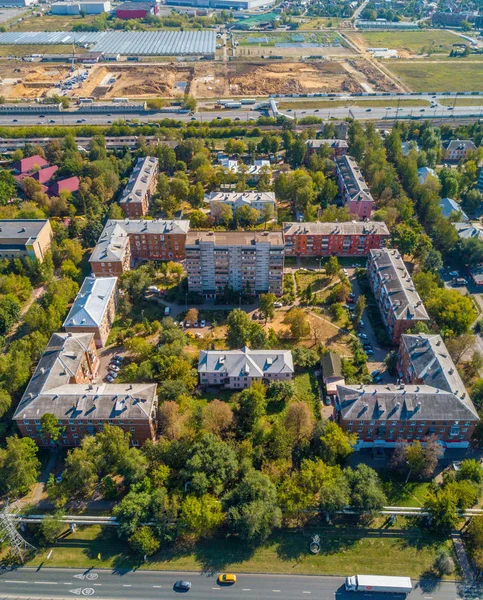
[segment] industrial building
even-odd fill
[[[82,12],[87,15],[96,14],[100,14],[104,12],[110,12],[111,8],[110,0],[93,2],[56,2],[51,5],[51,13],[57,15],[77,15]]]
[[[150,14],[155,15],[158,13],[158,6],[156,3],[146,2],[133,2],[129,1],[123,3],[116,8],[116,17],[123,20],[136,19],[142,19]]]
[[[224,9],[243,10],[251,10],[271,5],[276,0],[166,0],[166,5],[177,6],[186,6],[204,8]]]

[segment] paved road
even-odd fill
[[[192,598],[198,600],[224,599],[229,600],[308,600],[312,598],[319,600],[394,600],[401,597],[393,595],[346,593],[343,587],[344,578],[338,577],[265,575],[239,574],[237,583],[233,586],[221,587],[216,583],[216,574],[171,572],[85,570],[79,569],[22,568],[10,571],[3,571],[0,575],[0,598],[12,598],[53,599],[89,596],[102,599],[157,600],[161,598],[175,598],[181,595],[173,590],[173,583],[179,579],[192,581],[192,588],[188,595]],[[411,600],[452,600],[463,595],[454,583],[412,582],[416,586],[410,596]]]

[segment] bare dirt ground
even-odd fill
[[[33,98],[40,97],[53,89],[56,83],[67,76],[69,72],[68,67],[53,65],[46,65],[18,63],[14,65],[0,65],[0,93],[7,99]]]
[[[236,48],[236,57],[243,57],[244,59],[265,57],[272,56],[282,56],[294,59],[306,56],[340,57],[355,56],[355,51],[351,48],[334,46],[318,47],[305,48],[307,47],[273,47],[250,45],[252,46],[240,46]]]
[[[392,80],[387,77],[383,71],[378,69],[375,65],[368,61],[364,60],[350,60],[343,63],[344,67],[348,70],[365,90],[370,93],[378,91],[397,91],[398,87]]]

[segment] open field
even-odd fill
[[[297,31],[304,31],[317,30],[329,27],[340,28],[349,27],[346,21],[338,18],[322,17],[318,17],[307,20],[307,18],[302,19],[298,19],[299,22],[302,21]]]
[[[65,54],[71,52],[71,47],[67,45],[30,45],[27,44],[23,45],[0,45],[0,57],[17,57],[21,58],[35,53],[40,54]],[[76,48],[76,54],[84,53],[86,50],[82,48]]]
[[[306,101],[301,100],[293,102],[281,102],[277,103],[278,109],[304,109],[317,108],[326,109],[350,106],[361,107],[372,107],[377,108],[389,106],[396,108],[397,106],[404,107],[429,106],[429,101],[422,99],[401,99],[398,103],[398,99],[372,100],[350,99],[344,100],[315,100],[311,99]]]
[[[302,44],[292,45],[285,47],[250,44],[236,47],[236,57],[259,57],[280,56],[291,58],[312,57],[336,57],[357,56],[352,48],[337,45],[337,46],[332,45],[326,46],[320,45],[311,47],[307,47]]]
[[[102,568],[129,568],[135,566],[142,569],[197,571],[207,570],[256,573],[261,572],[319,575],[345,575],[349,564],[352,572],[377,572],[382,575],[404,575],[416,578],[429,570],[435,559],[437,551],[443,546],[449,548],[449,543],[440,537],[423,532],[384,529],[384,536],[379,535],[380,530],[360,531],[356,529],[342,531],[335,528],[316,532],[321,534],[322,550],[318,556],[311,555],[308,550],[310,536],[314,531],[299,532],[285,530],[275,533],[263,546],[252,549],[233,538],[208,539],[192,544],[179,544],[172,548],[167,548],[140,565],[126,553],[126,544],[120,541],[112,529],[104,531],[98,526],[81,527],[73,534],[69,532],[55,545],[47,547],[37,554],[26,566],[36,567],[45,560],[49,552],[53,550],[52,556],[48,563],[49,567]]]
[[[483,98],[481,97],[468,98],[464,97],[457,97],[455,107],[462,106],[483,106]],[[454,106],[454,99],[452,98],[450,99],[439,99],[438,101],[441,105],[448,106]]]
[[[272,55],[293,57],[300,56],[341,56],[354,55],[354,51],[348,47],[347,43],[336,31],[327,31],[320,32],[266,32],[240,33],[235,36],[237,44],[236,56],[268,56]]]
[[[45,15],[41,17],[37,16],[30,16],[10,27],[10,31],[71,31],[73,26],[77,23],[88,24],[92,23],[96,15],[86,15],[83,19],[81,16],[67,15],[61,15],[57,16],[51,15]]]
[[[483,69],[477,68],[471,64],[461,62],[456,66],[452,63],[431,63],[430,67],[425,62],[409,61],[394,61],[385,65],[388,69],[397,76],[414,91],[483,91]]]
[[[364,49],[378,47],[384,47],[399,50],[401,57],[422,54],[427,54],[428,52],[449,54],[453,44],[465,42],[462,38],[446,30],[426,30],[422,31],[409,31],[405,32],[395,31],[377,31],[347,34],[355,43]]]

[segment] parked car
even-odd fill
[[[459,277],[459,271],[451,271],[450,273],[449,271],[449,276],[454,278],[455,277]]]
[[[380,376],[376,376],[378,377],[373,378],[374,383],[381,383],[383,382],[383,378]]]
[[[363,339],[367,339],[368,335],[362,332],[360,332],[357,334],[359,338]]]
[[[280,302],[274,302],[274,308],[282,308],[283,306],[284,305]]]
[[[193,326],[194,327],[196,328],[199,327],[199,323],[200,322],[196,321]]]
[[[375,370],[371,373],[372,378],[373,377],[378,377],[376,376],[380,375],[380,370],[377,369]]]
[[[184,325],[187,329],[188,328],[191,326],[191,323],[189,322],[185,322]]]
[[[115,355],[112,360],[113,361],[120,363],[122,363],[124,359],[124,357],[119,355]]]
[[[113,379],[116,379],[118,377],[118,373],[113,371],[108,371],[108,375]]]
[[[109,373],[106,377],[106,380],[110,383],[112,383],[114,381],[114,377],[112,377]]]
[[[200,325],[201,329],[202,328],[206,326],[206,322],[205,320],[201,320]]]
[[[109,366],[109,369],[116,373],[120,371],[120,367],[115,363],[111,363]]]
[[[374,355],[374,350],[370,349],[369,349],[365,350],[365,352],[366,354],[371,356]]]
[[[359,326],[362,328],[364,328],[365,324],[363,320],[361,319],[359,323]]]

